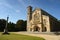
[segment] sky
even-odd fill
[[[9,17],[9,23],[10,21],[15,23],[19,20],[24,19],[22,20],[27,20],[27,8],[28,6],[32,6],[34,11],[35,8],[40,8],[44,10],[55,17],[59,20],[60,20],[60,0],[0,0],[0,19],[6,19],[8,15]]]

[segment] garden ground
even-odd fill
[[[19,32],[10,32],[10,34],[8,36],[7,34],[3,35],[0,31],[0,40],[46,40],[40,37],[31,36],[20,34],[15,34]]]
[[[60,40],[60,35],[56,35],[50,34],[45,34],[35,33],[23,32],[15,32],[13,33],[20,34],[32,36],[41,37],[47,40]]]

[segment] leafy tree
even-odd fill
[[[22,30],[23,20],[18,20],[16,24],[16,27],[17,31],[21,31]]]
[[[20,20],[18,20],[16,24],[16,30],[18,31],[22,31],[26,30],[26,21]]]
[[[0,19],[0,31],[3,31],[6,25],[6,20],[4,19]]]
[[[23,24],[23,31],[26,31],[27,25],[27,21],[25,20]]]
[[[11,22],[9,22],[8,25],[8,31],[15,31],[15,24]]]
[[[26,31],[26,26],[27,22],[26,24],[27,21],[21,20],[19,20],[15,23],[17,24],[10,22],[9,22],[7,27],[8,29],[8,31]],[[4,31],[4,29],[6,25],[6,20],[4,19],[0,19],[0,31]]]

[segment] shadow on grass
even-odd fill
[[[9,35],[11,34],[7,32],[3,32],[5,33],[2,33],[2,35]]]

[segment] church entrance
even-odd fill
[[[40,29],[38,26],[34,26],[34,31],[39,31]]]

